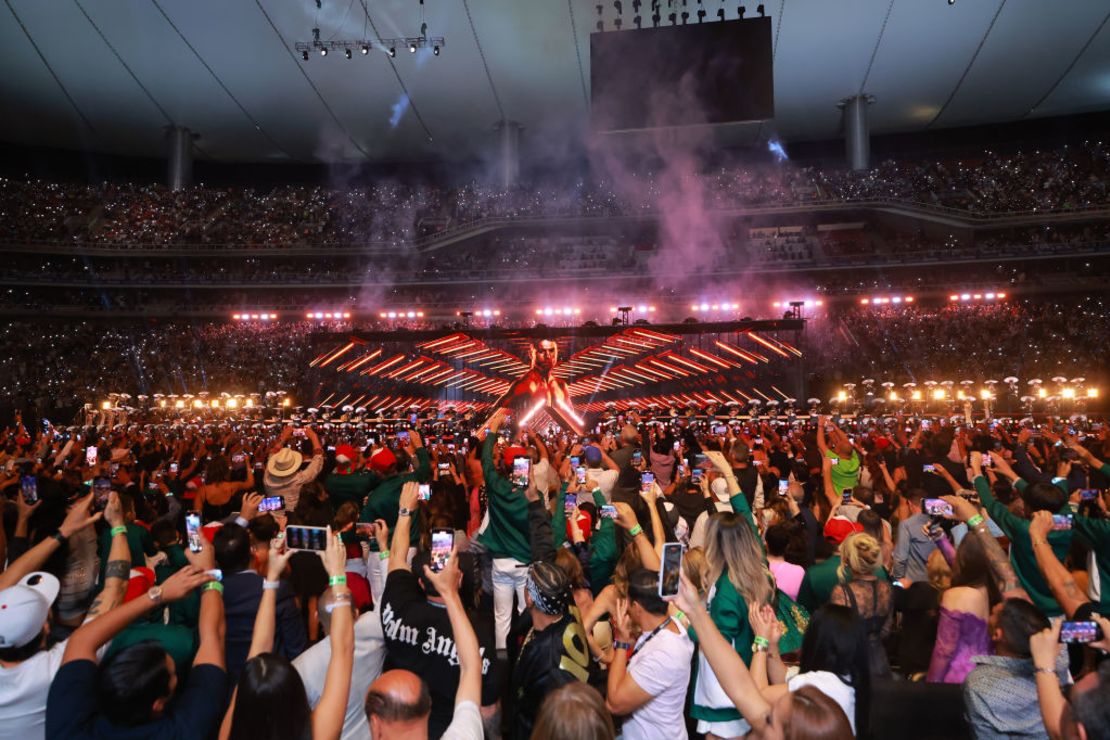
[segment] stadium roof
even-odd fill
[[[469,156],[493,139],[492,125],[503,117],[523,123],[533,140],[555,139],[584,125],[588,108],[589,37],[598,19],[595,0],[371,0],[284,0],[7,0],[0,12],[1,88],[7,114],[0,119],[0,140],[122,154],[162,155],[162,129],[172,122],[200,133],[200,157],[228,161],[398,161]],[[827,139],[840,135],[839,99],[861,91],[875,95],[872,118],[874,133],[909,132],[1100,110],[1110,107],[1110,7],[1105,0],[955,0],[769,0],[764,5],[774,21],[776,118],[762,127],[748,127],[743,136],[777,135],[788,141]],[[311,28],[319,26],[322,40],[418,37],[423,9],[429,35],[446,38],[441,55],[399,47],[395,59],[380,48],[347,61],[341,52],[303,62],[293,42],[311,40]],[[711,20],[720,6],[734,19],[740,0],[702,0]],[[612,0],[600,0],[607,30],[618,15]],[[623,3],[624,28],[632,26],[632,1]],[[640,12],[650,24],[650,0]]]

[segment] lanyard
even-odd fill
[[[662,630],[668,626],[673,619],[669,617],[660,624],[648,634],[646,638],[642,640],[634,650],[629,658],[629,662],[653,638]]]

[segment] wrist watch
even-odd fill
[[[163,594],[163,589],[159,586],[154,586],[149,589],[146,594],[152,603],[159,604],[162,602]]]
[[[404,507],[400,507],[398,511],[398,516],[411,516],[414,512],[409,509]]]

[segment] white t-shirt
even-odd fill
[[[811,671],[798,674],[788,680],[787,684],[789,691],[795,691],[805,686],[812,686],[820,691],[840,706],[845,713],[851,726],[853,735],[856,735],[855,720],[855,693],[854,688],[848,685],[836,675],[827,671]]]
[[[355,641],[351,682],[343,728],[341,736],[342,740],[363,740],[371,735],[364,708],[364,702],[371,683],[380,676],[385,656],[384,640],[379,612],[375,609],[360,616],[355,623]],[[329,639],[325,638],[304,652],[292,662],[302,679],[309,704],[314,708],[320,701],[331,656]]]
[[[463,701],[455,705],[452,721],[446,729],[440,740],[483,740],[484,734],[481,714],[478,705],[471,701]]]
[[[601,491],[604,498],[607,504],[612,504],[612,492],[620,473],[618,470],[595,468],[587,468],[587,477],[593,479]]]
[[[24,740],[37,740],[45,736],[45,712],[49,687],[61,664],[66,642],[61,642],[47,650],[42,651],[13,667],[0,667],[0,738],[20,738]]]
[[[627,670],[639,687],[654,698],[631,714],[624,723],[622,734],[628,740],[685,740],[687,736],[685,727],[684,708],[694,646],[685,633],[674,633],[668,626],[649,639],[646,633],[637,642],[637,648]]]

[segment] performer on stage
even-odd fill
[[[554,371],[558,364],[558,345],[553,339],[543,339],[530,346],[531,369],[514,383],[495,405],[510,409],[518,421],[518,426],[523,428],[542,410],[563,427],[579,435],[584,434],[585,422],[573,408],[565,381],[555,376]]]

